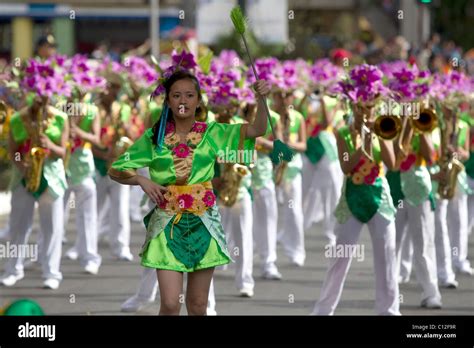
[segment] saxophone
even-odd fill
[[[26,189],[30,192],[36,192],[40,186],[43,168],[44,160],[47,156],[47,151],[40,146],[40,137],[44,131],[44,116],[47,112],[47,105],[43,103],[43,106],[38,110],[37,117],[37,127],[33,134],[31,134],[32,138],[32,143],[31,148],[29,152],[26,157],[27,165],[28,163],[25,181],[26,181]]]
[[[249,173],[248,169],[245,165],[229,163],[226,163],[224,166],[222,178],[223,183],[222,184],[223,188],[219,192],[219,197],[222,201],[225,206],[230,207],[234,205],[237,200],[238,193],[242,179]]]
[[[446,179],[440,182],[438,188],[438,194],[443,199],[451,199],[455,196],[458,174],[464,169],[464,165],[457,159],[455,153],[451,153],[448,148],[449,143],[453,145],[457,144],[457,139],[459,130],[457,128],[457,116],[453,114],[451,126],[446,123],[444,127],[440,127],[441,135],[441,146],[440,169],[442,171],[446,174]]]

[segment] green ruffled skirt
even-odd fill
[[[191,272],[199,270],[227,264],[231,261],[221,250],[216,240],[212,237],[200,218],[192,213],[185,213],[177,224],[173,225],[173,218],[168,224],[163,231],[150,241],[141,254],[141,264],[146,267],[183,272]]]

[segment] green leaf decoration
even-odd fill
[[[241,9],[240,6],[235,6],[231,11],[230,16],[234,26],[237,32],[242,35],[245,33],[246,27],[246,19],[245,19]]]
[[[161,76],[163,73],[163,71],[159,65],[157,58],[153,55],[151,53],[150,57],[151,61],[155,66],[156,70],[160,73]]]
[[[213,52],[211,51],[210,50],[207,54],[199,58],[198,63],[198,64],[203,72],[203,73],[207,75],[209,73],[213,56]]]

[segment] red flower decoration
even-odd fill
[[[31,148],[31,139],[28,139],[22,144],[18,147],[18,152],[19,150],[20,154],[24,154],[29,152]]]
[[[357,172],[360,168],[363,164],[364,166],[365,161],[366,160],[362,157],[354,168],[353,171],[353,173]]]
[[[71,147],[71,153],[74,153],[78,147],[79,148],[82,144],[82,142],[81,138],[77,137],[75,139],[74,137],[73,143]]]
[[[189,194],[183,194],[179,195],[177,200],[179,205],[181,209],[187,209],[191,208],[192,204],[193,204],[194,200],[193,196]]]
[[[416,161],[416,155],[412,153],[401,163],[400,168],[401,171],[404,172],[408,171]]]
[[[159,208],[165,210],[168,203],[169,202],[165,199],[161,201],[158,206]]]
[[[211,190],[207,190],[209,191],[206,191],[204,197],[203,196],[203,201],[207,207],[211,207],[215,204],[216,198],[216,197],[212,191]]]
[[[203,122],[195,122],[191,130],[192,131],[198,133],[204,133],[207,128],[207,124]]]
[[[188,145],[184,144],[178,144],[173,150],[174,155],[175,155],[179,158],[186,158],[190,153],[190,149]]]
[[[372,168],[370,175],[371,176],[377,177],[378,176],[380,171],[378,166],[376,166]]]
[[[364,178],[365,185],[366,184],[371,185],[375,182],[376,178],[377,177],[373,175],[369,175]]]
[[[317,124],[311,133],[310,137],[315,137],[319,134],[322,129],[322,126],[319,124]]]

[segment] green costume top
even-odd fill
[[[213,192],[209,183],[214,176],[215,163],[219,153],[245,151],[252,152],[256,140],[245,138],[248,124],[232,124],[195,122],[186,139],[186,144],[175,132],[173,123],[168,121],[166,129],[163,148],[159,152],[152,142],[153,129],[149,129],[114,163],[108,173],[112,177],[129,177],[135,175],[135,170],[141,168],[148,167],[151,180],[161,185],[168,187],[168,192],[165,196],[166,201],[158,208],[153,209],[144,219],[147,231],[146,239],[141,254],[146,251],[149,243],[162,232],[169,229],[171,219],[182,221],[191,218],[191,223],[186,231],[193,231],[192,226],[203,226],[217,243],[221,251],[230,259],[225,240],[225,235],[220,221],[220,217]],[[177,212],[184,207],[188,207],[196,213],[189,213],[186,218],[180,219],[179,213],[173,214],[173,209]],[[168,246],[173,247],[169,242],[174,238],[167,233]],[[197,262],[188,260],[190,265]]]
[[[35,198],[39,198],[42,193],[47,190],[54,199],[63,195],[67,187],[64,165],[62,159],[54,156],[47,156],[44,161],[42,175],[41,183],[38,191],[32,193]],[[11,117],[10,126],[14,142],[19,145],[19,152],[24,156],[30,151],[31,143],[31,137],[25,124],[30,124],[28,119],[18,111]],[[45,128],[44,133],[50,140],[57,144],[60,144],[64,126],[67,121],[67,115],[63,112],[53,107],[49,107],[49,112],[55,115],[49,118],[47,127]],[[13,190],[20,184],[25,184],[22,176],[16,166],[13,166],[13,171],[12,180],[10,184],[10,189]]]
[[[77,185],[83,182],[86,178],[93,177],[95,172],[94,159],[90,143],[86,143],[78,137],[73,140],[71,147],[71,153],[68,166],[66,173],[68,180],[71,185]],[[79,123],[79,128],[89,134],[92,130],[92,126],[94,117],[98,117],[98,108],[92,104],[88,104],[87,115],[82,118]]]
[[[309,130],[307,142],[307,149],[305,154],[311,163],[315,166],[325,154],[332,163],[338,160],[337,147],[336,140],[333,131],[333,127],[340,121],[344,114],[343,110],[337,110],[330,126],[325,129],[321,128],[320,119],[316,124],[312,123],[315,126]],[[337,104],[337,99],[327,96],[323,96],[327,112],[329,112],[335,108]],[[307,121],[310,122],[309,118]]]
[[[291,181],[296,177],[301,174],[303,166],[302,157],[301,153],[296,152],[293,157],[293,158],[288,164],[283,176],[283,181]],[[297,111],[293,109],[289,109],[289,140],[294,142],[298,140],[300,126],[304,121],[302,114]]]
[[[381,157],[380,145],[376,137],[373,143],[373,152],[374,162],[370,161],[365,157],[362,157],[360,161],[356,166],[351,174],[345,176],[341,197],[335,211],[335,215],[338,222],[343,224],[352,216],[364,223],[368,222],[377,212],[390,222],[394,219],[396,211],[390,193],[390,188],[386,179],[383,175],[383,169]],[[349,126],[343,126],[337,131],[346,144],[350,154],[353,154],[356,150],[355,146],[353,142]]]
[[[262,188],[269,182],[273,182],[273,165],[271,160],[269,156],[269,151],[265,149],[257,147],[257,158],[255,166],[252,171],[252,189],[258,190]],[[276,127],[277,122],[280,118],[280,115],[272,110],[270,110],[270,115],[272,120],[272,124]],[[265,133],[264,138],[268,140],[271,139],[272,134],[271,127],[269,122],[267,122],[267,129]]]

